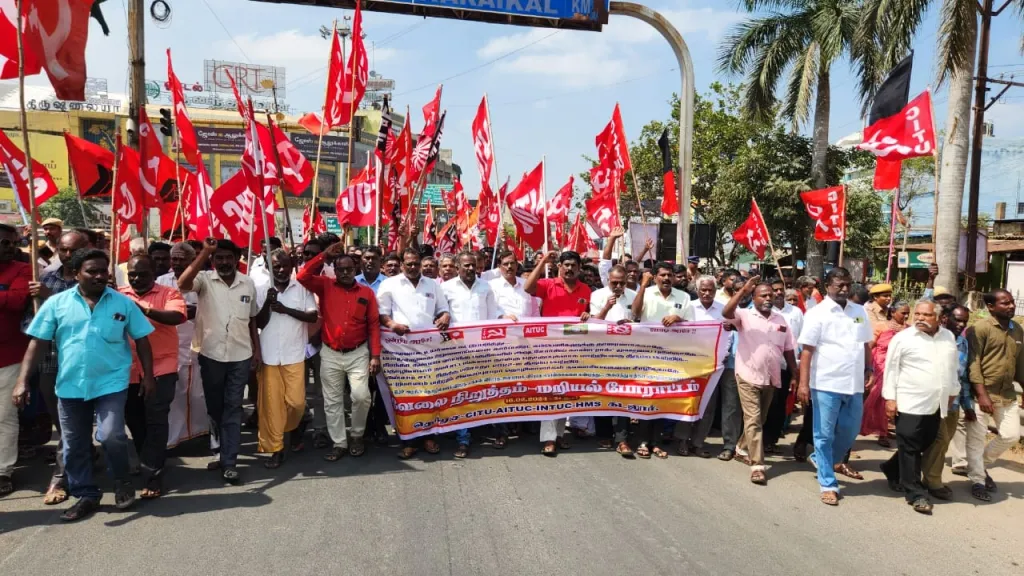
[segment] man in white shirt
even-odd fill
[[[703,458],[710,458],[713,454],[703,445],[715,420],[715,414],[724,389],[730,396],[730,408],[727,412],[723,404],[723,436],[728,443],[731,437],[731,446],[724,446],[728,450],[731,458],[742,429],[742,412],[740,407],[734,367],[727,364],[735,335],[735,327],[731,324],[724,324],[725,335],[720,339],[718,357],[724,366],[719,380],[706,405],[703,418],[697,422],[680,421],[675,425],[674,438],[678,441],[677,452],[680,456],[698,455]],[[723,312],[724,306],[715,299],[716,289],[716,280],[711,276],[704,275],[697,278],[693,283],[697,290],[698,300],[692,307],[695,322],[724,322]]]
[[[632,306],[637,293],[626,287],[626,269],[622,266],[615,266],[610,269],[608,276],[607,286],[592,293],[590,304],[590,312],[592,317],[611,322],[622,324],[633,320]]]
[[[508,251],[498,254],[500,277],[493,279],[488,283],[495,295],[499,307],[504,313],[513,315],[518,318],[539,317],[541,312],[536,304],[536,298],[525,292],[523,288],[525,280],[517,275],[519,265],[514,253]]]
[[[257,285],[256,295],[257,305],[260,309],[255,321],[260,331],[260,345],[263,361],[257,373],[259,383],[258,414],[258,452],[272,455],[263,465],[270,470],[280,467],[284,459],[284,432],[294,432],[301,436],[305,430],[299,429],[305,410],[305,357],[309,326],[318,320],[316,301],[310,292],[295,280],[292,273],[294,267],[291,257],[283,249],[277,249],[270,256],[272,283]]]
[[[454,323],[469,323],[496,319],[504,316],[497,303],[495,295],[488,284],[477,277],[478,258],[474,252],[463,252],[457,258],[458,276],[445,282],[441,286],[448,304]],[[461,459],[468,457],[471,440],[470,428],[464,428],[456,431],[457,448],[454,454],[455,458]],[[507,433],[503,427],[498,426],[498,439],[507,438]]]
[[[191,350],[195,329],[195,316],[199,298],[195,292],[182,293],[186,303],[187,321],[176,326],[178,337],[178,380],[174,398],[171,404],[168,420],[169,425],[168,448],[176,446],[180,443],[210,432],[210,420],[205,411],[205,399],[200,371],[198,367],[198,352]],[[177,279],[192,262],[196,256],[194,248],[186,242],[179,242],[173,246],[170,252],[170,261],[171,271],[157,278],[155,283],[177,289],[178,285]]]
[[[786,418],[786,407],[789,397],[797,391],[784,388],[777,391],[773,397],[763,429],[764,450],[766,454],[774,454],[778,452],[777,445],[779,439],[783,437]],[[771,283],[773,298],[772,302],[774,309],[780,313],[785,319],[790,332],[796,341],[799,337],[803,323],[803,312],[797,307],[785,301],[785,282],[780,278],[776,278]],[[782,367],[782,382],[787,383],[791,381],[794,375],[798,375],[798,368],[787,364]]]
[[[451,322],[448,303],[440,284],[432,279],[423,277],[420,270],[421,258],[419,252],[413,248],[406,248],[402,254],[402,273],[385,279],[377,292],[381,325],[400,335],[406,334],[412,329],[428,328],[432,325],[440,330],[446,330]],[[424,449],[430,454],[440,453],[440,447],[434,438],[429,437],[424,439]],[[403,448],[398,457],[405,459],[411,458],[418,450],[413,444],[403,442]]]
[[[958,374],[959,355],[955,339],[950,331],[940,326],[938,306],[932,301],[921,301],[915,305],[913,326],[897,334],[890,342],[886,360],[882,394],[886,402],[886,414],[896,421],[897,452],[880,466],[892,490],[905,493],[906,502],[918,513],[931,514],[932,506],[922,480],[922,455],[937,437],[940,422],[945,416],[952,397],[956,396],[960,390]]]
[[[798,343],[802,348],[799,364],[799,380],[798,397],[806,406],[809,401],[813,415],[814,451],[812,462],[816,465],[822,503],[837,507],[839,488],[835,475],[836,465],[843,466],[842,461],[859,432],[863,409],[863,397],[865,377],[870,370],[868,347],[873,335],[871,326],[863,307],[848,300],[852,278],[846,268],[836,267],[826,275],[825,284],[828,296],[806,314]]]

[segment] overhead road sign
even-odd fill
[[[608,21],[609,0],[362,0],[362,10],[412,15],[534,27],[599,31]],[[356,0],[256,0],[266,2],[308,5],[354,10]]]

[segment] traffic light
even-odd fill
[[[167,136],[173,136],[173,130],[170,109],[162,108],[159,111],[160,115],[161,133]]]

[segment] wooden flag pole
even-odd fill
[[[845,247],[845,241],[847,233],[846,220],[846,207],[847,201],[846,196],[847,192],[845,184],[842,186],[843,196],[843,204],[842,208],[843,222],[843,234],[840,243],[839,258],[836,266],[843,267],[843,263]]]
[[[115,139],[114,162],[112,172],[111,211],[111,230],[110,235],[112,244],[110,252],[113,256],[111,259],[109,272],[113,277],[118,258],[120,244],[120,235],[118,231],[118,214],[115,206],[117,194],[116,186],[119,163],[120,150],[122,145],[121,140],[120,127],[116,131]]]
[[[500,178],[494,149],[493,130],[493,125],[491,119],[489,102],[486,91],[483,96],[487,115],[488,135],[493,167],[494,181],[497,186],[500,182]],[[498,202],[498,211],[499,215],[498,228],[491,265],[492,269],[496,267],[498,251],[497,246],[501,242],[503,235],[504,209],[504,198],[500,196],[500,185],[495,197]],[[490,185],[490,179],[487,184]]]
[[[540,200],[542,207],[542,215],[544,236],[543,253],[547,255],[549,248],[549,237],[550,231],[547,216],[546,180],[546,154],[542,158],[542,170],[541,189]]]
[[[312,201],[310,215],[310,223],[315,222],[318,208],[319,176],[323,136],[324,136],[324,124],[327,120],[327,111],[330,79],[328,76],[325,86],[324,106],[322,112],[322,120],[319,132],[316,156],[316,161],[314,167]],[[333,25],[332,40],[337,34],[337,20],[334,20]],[[328,67],[328,75],[330,71],[330,63],[333,56],[333,50],[329,50]],[[343,62],[345,58],[344,42],[341,43],[342,57]]]
[[[354,28],[351,32],[352,36],[353,51],[350,55],[352,62],[350,69],[350,84],[349,88],[350,102],[350,119],[348,133],[348,142],[347,167],[346,171],[347,177],[346,186],[350,185],[352,178],[351,173],[354,139],[359,136],[355,132],[355,110],[356,104],[354,95],[356,58],[354,49],[355,33]]]
[[[37,262],[38,258],[37,243],[37,223],[38,217],[35,196],[33,170],[27,124],[27,114],[25,104],[25,66],[23,1],[17,1],[17,10],[18,31],[17,38],[19,90],[19,110],[24,154],[28,171],[27,190],[29,214],[30,242],[29,241],[32,281],[38,282]],[[38,312],[39,300],[34,298],[34,307]]]
[[[281,197],[287,236],[291,250],[294,252],[295,246],[295,242],[289,213],[287,195],[283,186],[284,176],[277,146],[273,120],[270,112],[267,112],[267,120],[273,152],[273,157],[277,171],[278,177],[278,189]]]

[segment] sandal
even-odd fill
[[[555,442],[546,442],[543,447],[541,452],[544,456],[553,457],[557,456],[557,448]]]
[[[857,480],[864,480],[863,476],[857,471],[852,468],[848,465],[844,463],[834,465],[834,471],[844,476]]]
[[[347,451],[345,447],[336,446],[331,448],[329,452],[323,456],[323,460],[330,462],[335,462],[343,458]]]
[[[398,455],[399,458],[403,460],[407,460],[413,457],[417,453],[417,449],[412,446],[406,446],[401,449]]]
[[[274,452],[262,465],[267,469],[276,469],[280,467],[283,463],[283,450],[282,451]]]
[[[85,518],[94,513],[99,507],[99,500],[91,498],[79,498],[74,504],[60,515],[60,520],[67,522],[77,521]]]
[[[349,455],[355,457],[359,457],[365,454],[365,446],[363,438],[351,438],[351,445],[348,451]]]
[[[838,494],[833,491],[826,491],[821,493],[821,497],[820,498],[823,503],[830,506],[838,506],[839,502]]]
[[[321,449],[328,448],[331,443],[330,439],[327,433],[321,430],[316,430],[313,435],[313,445],[314,449]]]
[[[880,436],[877,442],[878,445],[884,448],[891,448],[891,441],[886,437],[884,437]]]
[[[679,440],[677,447],[677,454],[680,456],[687,457],[691,455],[690,448],[688,444],[685,440]]]
[[[604,450],[609,450],[613,448],[613,443],[611,439],[604,438],[598,441],[598,445],[599,449]]]
[[[0,497],[6,496],[14,492],[14,486],[12,480],[10,476],[0,476]]]
[[[457,447],[456,451],[454,453],[454,457],[458,459],[462,459],[466,458],[469,454],[469,445],[460,443]]]
[[[648,443],[641,443],[635,452],[636,456],[642,459],[651,459],[651,452],[647,444]]]
[[[793,446],[793,457],[796,462],[805,462],[807,459],[807,451],[808,445],[806,442],[802,442],[798,441]]]
[[[617,453],[624,458],[632,459],[636,456],[633,451],[627,442],[620,442],[617,447],[616,450]]]
[[[758,485],[767,485],[767,480],[764,471],[760,470],[755,470],[751,472],[750,479],[751,482]]]
[[[501,450],[507,448],[507,438],[502,436],[498,436],[494,441],[492,445],[494,449]]]
[[[975,498],[981,501],[986,502],[991,502],[992,498],[991,496],[983,484],[973,484],[971,488],[971,495]]]
[[[152,472],[145,482],[144,487],[140,494],[140,498],[145,499],[155,499],[162,496],[162,477],[163,469]]]
[[[44,505],[56,505],[65,502],[69,497],[67,489],[58,483],[55,483],[50,485],[44,497],[43,501]]]
[[[997,485],[986,471],[985,483],[984,484],[986,491],[991,492],[997,491]]]
[[[424,440],[424,450],[429,454],[435,455],[440,453],[441,449],[439,445],[435,440],[431,439]]]
[[[697,449],[697,454],[700,458],[705,459],[709,459],[712,457],[712,453],[707,449],[706,448],[702,448],[698,450]]]
[[[564,450],[568,450],[572,447],[567,437],[561,436],[556,441],[558,448]]]
[[[660,459],[667,459],[669,456],[668,452],[659,447],[655,446],[652,451],[654,456]]]

